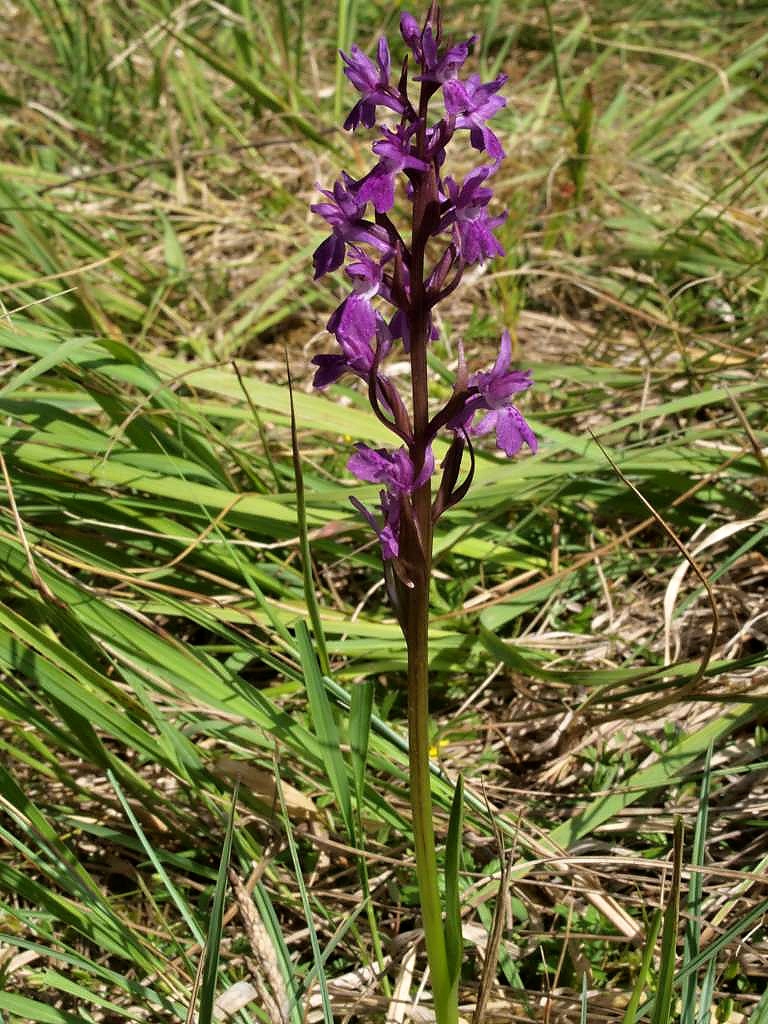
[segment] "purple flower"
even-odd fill
[[[359,199],[356,192],[357,183],[343,171],[341,180],[335,183],[332,191],[319,189],[330,202],[314,204],[309,208],[324,219],[332,226],[332,233],[316,250],[313,256],[316,279],[342,266],[348,242],[354,241],[367,243],[386,255],[391,254],[391,245],[385,229],[364,219],[366,202]]]
[[[503,159],[505,154],[497,137],[484,123],[506,105],[506,99],[495,94],[508,79],[503,73],[491,82],[482,85],[479,74],[472,74],[467,81],[463,82],[456,79],[445,82],[443,89],[446,112],[454,119],[456,128],[470,130],[470,140],[473,147],[481,152],[486,151],[497,163]]]
[[[507,407],[489,412],[471,431],[472,435],[482,436],[495,430],[497,445],[507,456],[514,456],[525,442],[532,452],[536,452],[538,446],[536,436],[518,409],[513,404]]]
[[[348,460],[347,469],[362,481],[386,484],[389,491],[396,494],[405,494],[419,489],[430,477],[434,471],[435,463],[431,448],[428,448],[421,469],[417,475],[409,452],[403,447],[393,451],[386,449],[372,449],[362,443],[356,443],[356,453]]]
[[[331,315],[325,329],[335,335],[340,344],[370,349],[370,344],[376,333],[377,323],[381,318],[374,309],[366,295],[352,292]]]
[[[471,171],[460,187],[449,177],[444,181],[450,197],[450,205],[440,222],[438,230],[442,230],[454,223],[456,243],[464,263],[471,264],[504,254],[504,249],[493,234],[493,229],[506,220],[506,213],[493,218],[488,216],[487,206],[493,194],[490,189],[481,186],[494,168],[483,166]]]
[[[400,28],[402,37],[411,50],[423,73],[415,77],[415,81],[428,81],[438,83],[443,83],[456,77],[458,71],[467,59],[471,47],[477,39],[476,35],[471,36],[467,40],[452,47],[441,54],[438,49],[432,26],[429,22],[422,31],[418,22],[411,14],[406,12],[401,15]]]
[[[392,295],[391,277],[385,275],[382,262],[375,260],[354,244],[349,249],[355,258],[348,262],[345,271],[352,281],[354,293],[369,300],[378,295],[388,303],[397,306]],[[403,336],[400,321],[403,312],[398,309],[390,321],[389,325],[390,339],[394,340]],[[401,284],[407,296],[409,291],[408,282],[408,271],[406,266],[401,267]]]
[[[318,367],[312,385],[319,389],[325,388],[347,373],[354,373],[367,382],[375,362],[375,350],[372,343],[378,337],[382,355],[387,353],[391,343],[388,330],[382,317],[375,312],[368,299],[353,293],[341,304],[328,321],[327,329],[336,336],[343,352],[334,354],[321,354],[314,357],[312,363]]]
[[[371,299],[378,294],[385,294],[382,262],[374,259],[356,245],[350,245],[350,251],[353,257],[347,264],[345,272],[352,281],[353,289],[356,294],[367,299]]]
[[[394,132],[382,126],[384,137],[372,145],[372,149],[381,158],[378,163],[359,184],[358,199],[372,202],[377,212],[386,214],[394,204],[395,175],[405,169],[427,171],[428,165],[425,161],[414,156],[411,151],[411,140],[416,127],[400,124]]]
[[[313,278],[317,279],[325,274],[336,270],[343,263],[345,252],[345,242],[341,233],[334,230],[330,236],[316,249],[313,255],[313,263],[315,270]]]
[[[344,123],[344,129],[353,130],[361,123],[370,129],[374,126],[376,118],[376,105],[383,105],[399,113],[404,111],[404,103],[398,92],[389,85],[390,69],[390,56],[387,40],[383,37],[378,41],[377,56],[378,67],[355,45],[351,46],[350,56],[339,50],[345,64],[344,73],[357,90],[362,94],[361,98],[355,105]]]
[[[397,558],[399,554],[400,498],[391,496],[386,490],[381,490],[380,495],[380,507],[384,517],[384,521],[381,525],[374,515],[360,500],[353,496],[349,499],[357,511],[361,513],[377,535],[381,544],[382,556],[385,561]]]
[[[367,482],[384,483],[387,489],[380,491],[380,507],[384,516],[383,526],[379,524],[374,514],[355,497],[350,498],[354,506],[364,517],[379,537],[384,560],[397,558],[399,554],[399,530],[401,514],[401,501],[404,496],[418,489],[431,477],[435,467],[435,461],[431,448],[427,449],[421,470],[417,474],[409,453],[405,447],[392,451],[385,449],[372,449],[362,443],[357,443],[356,452],[348,461],[347,468],[359,479]]]
[[[385,561],[389,595],[403,624],[404,590],[417,586],[421,541],[429,542],[429,525],[464,497],[472,482],[475,462],[468,436],[495,433],[498,447],[511,456],[525,444],[536,451],[536,437],[513,402],[514,396],[531,385],[530,373],[511,369],[511,340],[504,332],[498,357],[491,369],[469,375],[462,353],[452,396],[443,408],[430,413],[425,348],[437,334],[434,308],[457,287],[467,266],[504,253],[494,233],[507,215],[491,216],[489,180],[504,155],[500,141],[487,124],[506,104],[500,93],[506,75],[483,84],[478,74],[458,78],[476,37],[444,47],[437,0],[431,0],[426,21],[421,26],[411,14],[402,13],[399,30],[417,65],[410,79],[407,60],[393,84],[390,51],[386,39],[380,39],[373,59],[354,46],[342,54],[345,74],[360,96],[346,120],[344,128],[375,127],[380,106],[394,112],[399,123],[392,127],[382,126],[372,147],[377,163],[357,181],[345,173],[312,209],[328,223],[330,232],[314,253],[315,278],[343,267],[352,289],[326,324],[338,343],[336,351],[315,356],[314,387],[322,389],[348,374],[362,379],[376,418],[398,438],[399,449],[374,449],[359,443],[347,466],[359,479],[381,487],[378,508],[367,508],[355,498],[351,500],[377,534]],[[487,155],[485,163],[458,180],[444,173],[447,149],[459,135],[477,151]],[[412,498],[436,470],[431,445],[443,429],[454,434],[431,508]],[[383,366],[396,341],[411,358],[410,407]],[[406,211],[393,211],[399,181]],[[461,470],[467,449],[471,460],[463,480]],[[415,82],[419,83],[417,100],[408,95]],[[441,90],[443,110],[434,110]]]
[[[469,377],[469,385],[477,388],[487,404],[488,409],[498,408],[512,395],[528,389],[532,384],[531,371],[510,370],[511,358],[511,340],[509,331],[502,332],[499,355],[491,371],[479,371]]]
[[[402,12],[400,22],[400,29],[402,37],[413,53],[415,58],[419,61],[421,50],[421,26],[415,17],[408,12]]]
[[[532,384],[530,371],[511,370],[511,340],[508,330],[502,333],[499,356],[491,370],[478,372],[470,376],[467,382],[467,401],[448,423],[449,428],[456,430],[467,428],[472,435],[482,436],[496,430],[497,446],[510,456],[515,454],[525,442],[533,452],[537,451],[537,439],[520,412],[510,401],[513,395],[528,389]],[[476,412],[487,409],[486,414],[476,426],[471,425]],[[463,370],[463,351],[460,357],[460,377]]]

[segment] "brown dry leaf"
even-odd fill
[[[275,778],[272,773],[227,756],[216,758],[211,767],[212,772],[217,778],[233,783],[238,782],[260,801],[267,806],[271,815],[276,815],[280,805]],[[292,821],[317,821],[321,815],[313,801],[296,788],[281,780],[281,790],[288,814]]]
[[[254,985],[246,981],[238,981],[225,990],[215,1001],[214,1012],[217,1019],[222,1020],[229,1019],[246,1006],[259,998],[259,994]]]

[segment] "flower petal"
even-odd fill
[[[497,412],[496,434],[497,444],[508,456],[515,455],[520,449],[523,443],[527,444],[533,453],[538,449],[537,440],[532,430],[522,415],[516,407],[510,406]]]

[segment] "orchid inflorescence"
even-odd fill
[[[434,308],[457,288],[467,267],[504,253],[494,231],[506,218],[489,211],[493,193],[489,185],[505,153],[488,122],[506,103],[499,93],[506,75],[484,84],[478,75],[458,77],[476,37],[443,48],[439,7],[433,0],[422,26],[408,13],[401,15],[400,30],[408,51],[394,85],[387,39],[379,39],[375,62],[355,46],[342,55],[346,75],[361,95],[345,121],[345,129],[373,128],[382,107],[388,117],[371,149],[378,161],[359,181],[345,173],[313,208],[332,229],[314,253],[315,278],[344,267],[352,289],[327,322],[340,350],[316,356],[314,386],[323,389],[348,374],[363,379],[373,411],[398,440],[398,447],[376,449],[359,442],[347,466],[358,479],[382,485],[378,515],[353,497],[352,502],[378,535],[388,595],[403,632],[407,655],[409,784],[416,872],[437,1024],[457,1024],[462,948],[458,874],[462,797],[461,779],[455,785],[442,885],[439,876],[431,790],[429,694],[429,601],[434,523],[464,496],[472,483],[475,461],[471,438],[495,432],[498,447],[511,457],[525,444],[536,451],[536,438],[512,399],[532,385],[530,372],[513,369],[511,339],[505,330],[497,359],[491,369],[470,374],[460,343],[453,392],[440,410],[430,409],[427,347],[438,336]],[[464,132],[483,161],[459,181],[445,172],[447,148],[453,137]],[[398,343],[410,362],[410,403],[405,400],[384,366]],[[433,444],[441,431],[451,438],[434,495],[431,480],[436,471]],[[409,93],[409,64],[415,64],[419,95]],[[398,182],[408,218],[394,215]],[[441,116],[430,116],[430,105],[442,91]],[[470,462],[462,480],[462,461],[466,451]]]
[[[488,186],[505,153],[487,121],[507,103],[498,93],[507,78],[503,74],[484,84],[478,74],[458,78],[476,37],[443,49],[439,8],[433,2],[423,27],[408,12],[401,15],[400,32],[419,72],[412,77],[419,85],[417,100],[409,96],[409,56],[404,59],[397,84],[393,84],[388,40],[379,39],[375,62],[353,44],[349,54],[341,53],[347,77],[361,95],[344,123],[345,129],[374,128],[379,107],[389,112],[393,126],[379,125],[380,137],[371,145],[378,163],[359,181],[345,173],[312,209],[329,223],[332,232],[314,252],[315,278],[344,267],[352,289],[329,319],[327,328],[336,337],[341,351],[315,356],[314,387],[323,389],[349,373],[364,380],[374,413],[401,441],[397,450],[375,449],[359,442],[347,466],[359,480],[381,484],[380,519],[353,497],[352,502],[378,534],[385,566],[393,568],[402,585],[409,586],[413,568],[403,542],[403,530],[417,538],[416,552],[426,546],[423,517],[415,510],[413,494],[427,488],[431,524],[467,493],[475,467],[470,437],[495,432],[498,447],[511,457],[526,443],[535,452],[536,436],[511,400],[531,385],[530,372],[511,369],[511,337],[504,331],[497,360],[489,371],[468,373],[461,344],[453,393],[443,408],[429,416],[425,350],[438,334],[432,310],[458,286],[466,267],[504,253],[494,231],[506,217],[488,212],[493,193]],[[444,173],[446,150],[454,136],[467,130],[471,146],[488,161],[470,171],[461,182]],[[411,361],[412,413],[382,366],[398,341]],[[452,436],[434,501],[427,486],[436,469],[431,444],[441,430]],[[411,215],[407,230],[402,233],[392,218],[398,181],[402,181]],[[442,90],[443,115],[431,122],[429,106]],[[459,482],[462,458],[468,449],[471,464],[464,480]]]

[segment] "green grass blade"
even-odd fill
[[[366,767],[373,711],[374,683],[372,679],[366,679],[351,686],[351,695],[349,717],[349,739],[353,780],[358,807],[362,807],[365,782]]]
[[[277,759],[275,759],[274,766],[285,833],[297,886],[309,935],[314,967],[320,991],[323,1017],[323,1024],[334,1024],[334,1020],[323,959],[315,926],[311,903],[304,879],[290,819],[286,807]]]
[[[40,376],[69,359],[74,354],[82,350],[86,345],[91,344],[90,339],[79,337],[66,341],[25,369],[11,378],[0,391],[0,397],[6,398],[20,388],[27,386]]]
[[[302,666],[310,712],[316,736],[321,748],[325,769],[351,842],[355,843],[355,828],[348,774],[341,748],[340,734],[333,710],[313,647],[310,635],[305,623],[300,620],[295,626],[297,645]]]
[[[176,906],[195,940],[201,946],[205,946],[206,938],[193,917],[187,904],[170,878],[165,868],[152,845],[148,840],[119,783],[112,771],[108,769],[107,776],[133,829],[172,901]]]
[[[299,1003],[299,994],[300,990],[289,948],[286,944],[283,929],[278,919],[267,889],[262,883],[257,883],[253,892],[253,899],[265,928],[270,938],[277,962],[286,990],[290,998],[290,1021],[285,1024],[303,1024]]]
[[[306,503],[303,472],[298,439],[291,373],[286,354],[286,366],[288,373],[288,386],[290,410],[291,436],[291,446],[296,495],[296,509],[300,540],[305,599],[312,627],[321,670],[324,675],[330,675],[330,667],[318,600],[316,594],[312,560],[307,523]]]
[[[460,875],[464,794],[463,776],[459,775],[456,782],[450,816],[445,851],[445,942],[447,964],[452,988],[458,985],[463,959],[463,944],[460,895]]]
[[[698,808],[691,855],[691,873],[687,904],[687,918],[684,937],[683,966],[687,965],[700,952],[701,922],[703,895],[703,874],[708,826],[712,747],[709,747],[703,767]],[[696,1000],[696,974],[691,974],[681,984],[681,998],[682,1004],[680,1024],[696,1024],[697,1009]],[[709,1009],[700,1003],[698,1010],[699,1016],[709,1016]]]
[[[357,10],[357,0],[337,0],[337,13],[336,24],[337,28],[336,49],[348,52],[354,35]],[[334,122],[338,124],[342,119],[342,113],[344,105],[344,64],[337,51],[336,60],[334,103]]]
[[[708,1024],[712,1019],[712,1012],[718,967],[717,958],[714,954],[707,964],[699,992],[697,1024]],[[765,1009],[768,1013],[768,1003]]]
[[[0,991],[0,1010],[5,1010],[19,1019],[37,1024],[82,1024],[83,1018],[79,1015],[75,1016],[33,999],[20,995]]]
[[[674,1008],[674,981],[677,962],[677,940],[681,894],[684,833],[682,819],[678,818],[675,823],[673,851],[673,869],[671,885],[664,916],[661,941],[658,989],[651,1024],[671,1024]]]
[[[634,1024],[638,1020],[637,1011],[641,1000],[649,990],[656,944],[661,927],[663,918],[661,910],[656,908],[647,927],[641,963],[623,1019],[623,1024]]]
[[[588,980],[586,970],[582,975],[581,989],[580,994],[580,1024],[588,1024],[589,999],[588,998]]]
[[[228,883],[228,875],[234,832],[234,826],[239,786],[235,786],[223,844],[205,944],[198,1016],[198,1024],[213,1024],[214,1016],[214,1009],[223,923],[224,904]]]
[[[749,1018],[749,1024],[768,1024],[768,988],[753,1009],[752,1013]]]

